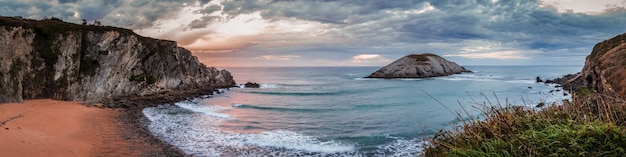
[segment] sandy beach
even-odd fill
[[[0,104],[0,153],[3,156],[144,156],[146,150],[136,148],[141,146],[137,146],[147,142],[144,136],[136,136],[135,132],[125,124],[118,119],[124,112],[118,109],[103,109],[95,107],[88,107],[76,102],[59,101],[47,99],[40,99],[38,100],[27,100],[22,104],[15,103],[9,104]]]

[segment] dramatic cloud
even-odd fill
[[[390,60],[378,54],[361,54],[352,57],[352,62],[357,63],[388,63],[392,60]]]
[[[501,52],[496,52],[476,53],[463,53],[453,54],[443,55],[446,56],[456,56],[470,58],[490,59],[529,59],[529,57],[524,55],[525,53],[526,52],[514,51],[505,51]]]
[[[179,45],[190,49],[207,64],[223,66],[244,64],[248,66],[273,64],[272,60],[281,61],[281,65],[383,65],[390,58],[399,58],[410,53],[432,53],[446,56],[461,64],[583,64],[585,56],[589,54],[595,43],[626,32],[626,6],[623,0],[590,1],[580,0],[406,0],[399,1],[305,0],[222,0],[204,1],[186,0],[182,1],[120,0],[104,1],[92,0],[56,1],[0,1],[0,14],[6,16],[22,16],[30,18],[40,18],[44,16],[56,16],[72,22],[79,22],[83,18],[91,20],[98,19],[104,24],[130,28],[143,35],[177,41]],[[221,62],[219,59],[233,62]]]

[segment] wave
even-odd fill
[[[443,80],[458,81],[468,81],[466,80],[475,81],[498,81],[502,79],[502,77],[495,76],[491,75],[484,75],[466,74],[455,74],[457,75],[453,75],[442,77],[435,77],[435,79]]]
[[[265,110],[284,111],[306,112],[320,112],[335,111],[339,109],[321,109],[303,108],[291,108],[275,107],[271,107],[259,106],[243,104],[233,104],[232,107],[244,109],[250,109]]]
[[[393,80],[410,81],[419,81],[424,79],[418,78],[395,78],[391,79],[375,78],[355,78],[352,80],[359,81],[364,81],[381,80]]]
[[[223,110],[217,106],[202,106],[195,104],[197,103],[189,102],[179,102],[174,104],[177,106],[194,112],[196,112],[201,113],[205,115],[217,117],[222,118],[228,118],[231,117],[227,114],[218,113],[218,111]]]
[[[423,140],[417,139],[407,140],[400,138],[388,137],[395,139],[392,143],[384,146],[379,146],[377,150],[375,151],[373,156],[391,156],[395,157],[414,156],[420,156],[423,154],[423,150],[424,146],[428,145],[428,142]]]
[[[528,79],[510,78],[506,78],[501,76],[487,75],[466,74],[455,74],[457,75],[453,75],[442,77],[436,77],[435,79],[443,80],[458,81],[502,81],[506,83],[527,84],[531,84],[536,83],[536,80],[532,79]]]
[[[385,79],[377,78],[364,78],[358,77],[360,78],[355,78],[352,80],[359,81],[366,81],[379,80],[383,80]]]
[[[335,95],[339,93],[331,92],[267,92],[251,91],[247,91],[249,92],[244,92],[247,93],[265,95],[279,95],[298,96],[316,96],[331,95]]]
[[[264,132],[257,134],[248,134],[244,136],[246,143],[258,146],[265,147],[282,148],[294,150],[304,150],[308,152],[331,153],[347,152],[355,150],[355,146],[333,141],[327,141],[323,142],[313,137],[307,136],[290,131],[280,130],[274,131]]]
[[[279,88],[284,86],[279,84],[265,83],[261,83],[260,86],[260,88]]]
[[[507,81],[504,81],[508,83],[512,83],[527,84],[532,84],[536,83],[536,80],[511,80]]]
[[[284,86],[280,84],[268,83],[260,83],[259,86],[259,88],[280,88]],[[238,87],[241,88],[245,88],[245,84],[239,84]]]
[[[176,110],[176,106],[169,105],[163,106],[147,108],[143,110],[144,115],[151,121],[148,127],[153,134],[178,147],[187,154],[195,156],[265,156],[269,155],[274,156],[358,156],[356,145],[335,141],[323,141],[313,137],[286,130],[280,130],[268,131],[257,133],[239,133],[221,130],[219,125],[223,119],[210,116],[204,116],[205,120],[191,114],[171,114],[172,110]]]

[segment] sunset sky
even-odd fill
[[[81,19],[100,20],[102,24],[132,29],[140,35],[177,41],[179,45],[190,50],[205,64],[218,67],[239,66],[381,66],[407,54],[418,53],[435,53],[463,65],[581,65],[596,43],[626,32],[626,0],[419,0],[386,1],[380,0],[235,0],[165,0],[161,1],[145,0],[0,0],[0,15],[40,19],[45,16],[58,17],[70,22],[80,23]]]

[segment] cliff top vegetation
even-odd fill
[[[490,105],[488,100],[485,105],[495,107],[487,107],[481,111],[488,117],[482,120],[472,117],[454,130],[446,131],[441,131],[430,141],[431,145],[425,149],[425,156],[621,156],[626,153],[626,103],[620,102],[583,87],[574,94],[574,102],[564,101],[561,105],[553,104],[541,110],[533,110],[507,105],[503,105],[498,102]]]

